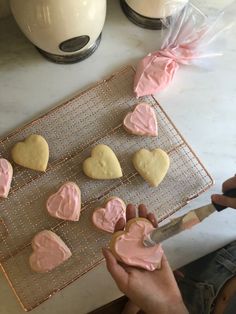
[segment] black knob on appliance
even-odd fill
[[[60,50],[61,50],[64,52],[74,52],[79,50],[86,46],[90,39],[91,38],[87,35],[83,35],[81,36],[75,37],[67,40],[63,42],[59,45]]]

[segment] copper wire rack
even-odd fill
[[[40,173],[14,165],[14,177],[11,191],[8,198],[0,201],[0,259],[1,267],[10,285],[25,311],[31,310],[99,264],[103,259],[100,249],[108,244],[110,236],[94,228],[91,222],[91,214],[93,210],[111,196],[121,197],[126,203],[145,203],[156,215],[158,220],[162,220],[175,212],[201,193],[207,190],[213,183],[212,178],[158,103],[152,96],[140,98],[139,102],[144,101],[152,105],[156,113],[159,127],[159,134],[157,138],[132,136],[125,132],[121,122],[127,113],[132,110],[137,102],[132,93],[134,70],[129,66],[63,104],[53,109],[43,116],[16,130],[0,141],[0,156],[11,160],[10,151],[14,143],[22,140],[30,134],[40,134],[46,138],[50,148],[50,157],[48,169],[45,173]],[[28,260],[31,253],[31,241],[35,234],[44,229],[49,229],[57,233],[69,247],[73,254],[69,260],[51,272],[44,274],[35,273],[30,269]],[[79,222],[69,222],[59,220],[48,215],[45,206],[47,198],[59,188],[67,180],[76,182],[82,190],[82,214]],[[150,188],[136,172],[131,161],[132,155],[141,148],[153,149],[158,147],[164,149],[170,156],[170,168],[164,181],[156,188]],[[91,180],[82,173],[82,163],[90,154],[92,147],[99,143],[109,145],[117,155],[123,170],[123,177],[117,180],[101,181]]]

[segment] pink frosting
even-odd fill
[[[76,221],[78,221],[80,217],[81,205],[81,193],[79,188],[75,183],[71,182],[66,182],[68,183],[63,184],[59,190],[54,194],[50,196],[47,202],[46,206],[48,211],[51,216],[65,220]]]
[[[8,160],[1,158],[0,159],[0,197],[7,198],[11,185],[12,178],[13,174],[13,170],[11,165]]]
[[[145,103],[139,103],[135,108],[134,112],[130,113],[127,114],[123,122],[126,129],[128,129],[131,133],[139,135],[142,135],[157,136],[157,121],[155,112],[151,106]]]
[[[94,211],[92,218],[93,224],[98,228],[104,231],[111,233],[113,233],[117,222],[120,218],[122,218],[126,219],[126,206],[122,200],[114,197],[115,198],[113,198],[107,202],[104,208],[99,208]]]
[[[50,271],[61,264],[69,258],[70,258],[72,254],[70,250],[66,245],[61,239],[61,238],[51,231],[45,230],[35,236],[32,242],[32,247],[34,251],[31,255],[29,261],[31,267],[34,271],[42,273]]]
[[[213,23],[206,24],[204,19],[198,22],[199,12],[189,5],[172,19],[160,50],[150,53],[139,62],[136,73],[134,83],[134,92],[137,97],[153,94],[161,91],[167,87],[172,81],[176,72],[181,64],[188,65],[201,58],[212,57],[218,55],[207,51],[207,45],[211,43],[217,36],[213,36],[213,30],[216,31],[218,26],[216,28],[217,23]]]
[[[149,234],[154,228],[150,222],[142,220],[137,220],[131,224],[128,231],[124,233],[117,237],[114,248],[116,253],[119,257],[121,261],[128,265],[139,267],[147,270],[152,271],[156,269],[161,267],[161,263],[163,252],[161,245],[156,245],[152,247],[145,247],[143,243],[143,239],[145,235]]]
[[[167,87],[171,82],[176,72],[180,68],[177,62],[168,56],[162,55],[159,51],[148,55],[138,64],[134,81],[134,92],[137,97],[154,94],[161,91]]]

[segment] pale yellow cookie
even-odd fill
[[[91,153],[91,157],[90,157],[84,161],[83,166],[83,170],[86,175],[91,178],[96,179],[114,179],[122,177],[122,172],[120,164],[115,154],[110,147],[107,146],[102,144],[99,144],[93,148]]]
[[[150,151],[146,149],[142,149],[135,153],[133,157],[133,164],[135,168],[143,178],[144,180],[148,182],[150,186],[155,187],[157,187],[161,182],[164,178],[169,168],[170,161],[169,158],[168,154],[164,151],[160,149],[155,149],[151,151]]]
[[[15,163],[16,163],[24,167],[39,171],[46,171],[47,166],[49,157],[49,149],[48,145],[46,141],[43,137],[39,135],[33,134],[28,137],[22,142],[15,144],[12,150],[12,157]]]

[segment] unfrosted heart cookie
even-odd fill
[[[44,273],[52,270],[56,267],[60,265],[64,262],[71,257],[72,253],[65,243],[62,241],[60,237],[53,232],[48,230],[45,230],[40,232],[33,238],[32,243],[32,247],[34,252],[30,255],[29,262],[31,267],[35,272]]]
[[[91,157],[85,160],[83,164],[83,170],[86,175],[91,178],[96,179],[114,179],[122,177],[122,172],[120,164],[115,154],[110,147],[107,146],[102,144],[99,144],[93,148],[91,153]]]
[[[158,132],[157,122],[156,115],[154,110],[151,106],[146,103],[139,103],[135,108],[133,112],[127,114],[123,122],[123,124],[126,130],[131,133],[136,135],[157,136]]]
[[[12,166],[9,161],[3,158],[0,158],[0,197],[5,198],[9,197],[8,196],[11,185],[11,183],[13,175],[13,170]]]
[[[149,185],[153,187],[157,187],[161,182],[164,178],[169,168],[170,161],[169,158],[168,154],[164,151],[160,149],[155,149],[151,151],[150,151],[146,149],[142,149],[135,153],[133,157],[133,164],[135,168],[143,178],[145,180],[149,183]]]
[[[154,228],[151,223],[151,222],[146,219],[142,218],[134,218],[129,221],[126,226],[125,231],[120,231],[115,233],[112,237],[110,244],[110,248],[115,257],[120,261],[128,265],[133,266],[139,267],[147,270],[152,271],[161,267],[161,263],[163,252],[161,245],[156,245],[152,247],[145,247],[143,243],[144,237],[150,233]]]
[[[52,216],[60,219],[74,221],[78,221],[80,217],[81,205],[81,192],[79,188],[75,183],[71,182],[66,182],[66,183],[62,185],[58,191],[55,194],[51,195],[47,201],[46,206],[48,213]]]
[[[16,163],[24,167],[39,171],[46,171],[47,166],[49,157],[49,149],[48,145],[46,141],[43,137],[39,135],[33,134],[26,138],[24,142],[20,142],[16,144],[15,145],[12,150],[12,157],[15,163]]]
[[[103,207],[95,209],[92,216],[92,220],[94,225],[101,230],[111,233],[113,233],[115,229],[115,226],[119,219],[122,218],[126,219],[126,206],[124,202],[120,198],[116,197],[109,198]]]

